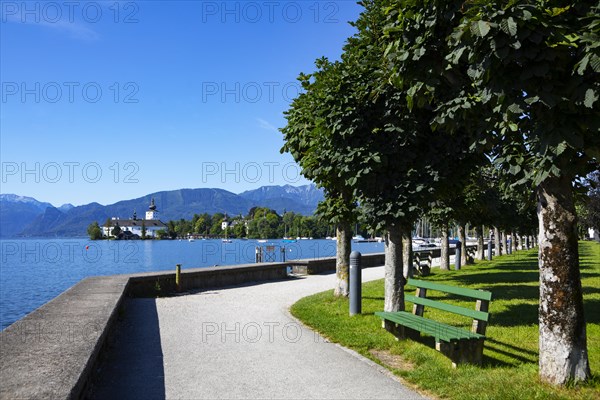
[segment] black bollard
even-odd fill
[[[487,259],[490,260],[492,260],[492,240],[489,240],[488,243],[488,255]]]
[[[286,254],[285,250],[286,252],[285,246],[282,246],[281,249],[281,256],[282,262],[286,262]]]
[[[461,261],[462,243],[459,241],[456,242],[455,255],[455,270],[460,270],[461,268]]]
[[[350,277],[349,281],[350,286],[349,290],[350,304],[350,310],[349,312],[350,316],[356,315],[361,313],[361,302],[362,298],[361,287],[361,279],[362,281],[361,272],[361,253],[357,251],[353,251],[350,256]]]

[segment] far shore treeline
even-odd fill
[[[207,214],[209,213],[195,214],[191,220],[182,219],[175,221],[171,220],[166,224],[167,228],[157,232],[157,239],[169,239],[186,238],[195,236],[209,238],[238,238],[259,239],[291,237],[300,237],[323,238],[330,236],[335,236],[335,228],[317,216],[307,216],[293,212],[284,212],[281,216],[273,209],[263,207],[252,207],[246,215],[228,215],[223,213]],[[97,221],[89,225],[87,232],[91,240],[107,239],[102,235],[102,228]],[[360,235],[367,233],[358,226]],[[110,226],[110,220],[107,220],[102,226]],[[153,239],[143,234],[141,239]],[[120,233],[111,231],[113,238]],[[225,220],[227,227],[223,229]]]

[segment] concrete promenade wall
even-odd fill
[[[118,311],[127,289],[128,278],[123,276],[95,277],[85,279],[33,312],[8,327],[0,333],[0,399],[77,399],[84,391],[88,378],[92,373],[97,359],[108,338],[110,329],[116,321]]]
[[[0,332],[0,399],[79,399],[85,397],[89,379],[93,376],[96,364],[104,348],[109,342],[116,323],[120,308],[125,297],[166,295],[175,291],[175,267],[172,272],[161,272],[86,278],[57,297]],[[282,279],[286,278],[288,266],[293,263],[264,263],[256,264],[183,270],[181,276],[182,290],[186,290],[230,286],[244,283]]]

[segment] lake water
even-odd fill
[[[256,246],[275,246],[272,261],[281,261],[281,247],[285,246],[286,260],[334,257],[337,243],[333,240],[300,240],[294,243],[284,243],[279,239],[260,244],[255,240],[234,240],[230,243],[224,243],[220,240],[172,241],[91,241],[83,239],[48,239],[0,240],[0,330],[44,304],[81,280],[89,276],[108,275],[170,270],[174,272],[176,264],[182,264],[182,269],[226,265],[254,263]],[[353,243],[351,248],[365,254],[384,251],[384,243]]]

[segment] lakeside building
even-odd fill
[[[111,233],[115,227],[119,225],[122,235],[126,238],[138,238],[142,237],[142,231],[144,227],[146,231],[146,237],[151,238],[156,238],[159,230],[167,230],[167,225],[158,219],[158,213],[153,197],[144,218],[145,219],[138,219],[135,209],[130,219],[121,219],[117,217],[112,217],[102,228],[102,232],[104,236],[109,237],[115,236]]]

